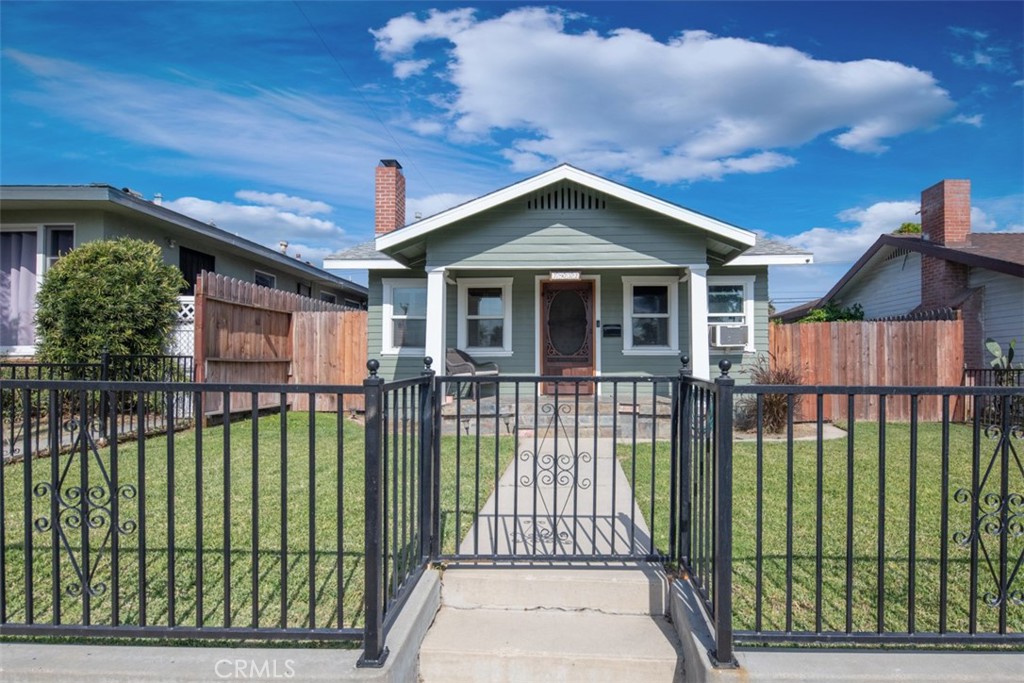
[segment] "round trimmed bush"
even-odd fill
[[[177,311],[177,296],[186,283],[176,266],[164,264],[160,248],[154,243],[136,239],[124,238],[84,243],[59,259],[47,273],[37,297],[36,329],[38,339],[37,352],[42,362],[73,363],[97,361],[105,348],[112,354],[162,354]]]

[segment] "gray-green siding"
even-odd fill
[[[458,270],[449,273],[450,278],[512,277],[512,356],[475,354],[477,360],[498,362],[503,374],[535,374],[537,370],[536,345],[537,305],[537,276],[547,276],[549,271]],[[678,322],[679,352],[653,356],[623,354],[623,338],[600,337],[600,373],[605,376],[654,375],[675,375],[680,367],[679,355],[690,355],[689,282],[677,284],[679,309]],[[389,379],[407,377],[422,371],[422,352],[407,355],[382,355],[382,280],[394,278],[418,279],[426,284],[425,273],[415,271],[391,271],[384,275],[371,271],[369,278],[368,348],[371,358],[380,359],[382,376]],[[668,275],[681,276],[685,270],[665,268],[636,271],[611,270],[593,271],[582,270],[582,276],[600,275],[598,319],[603,327],[610,324],[625,325],[623,306],[623,276],[641,274],[647,276]],[[767,351],[768,339],[767,317],[768,301],[767,267],[711,269],[708,275],[755,276],[755,345],[759,353]],[[446,286],[446,346],[456,346],[458,333],[457,284]],[[734,368],[731,374],[742,382],[745,376],[743,365],[752,361],[755,354],[743,353],[720,354],[711,352],[712,373],[720,359],[729,358]],[[443,364],[435,364],[435,369],[444,373]]]
[[[544,268],[572,266],[592,269],[671,266],[706,262],[705,233],[697,228],[688,229],[676,221],[611,197],[606,197],[603,209],[548,210],[528,209],[524,198],[477,214],[427,237],[427,269],[440,266],[467,268]]]

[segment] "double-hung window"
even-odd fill
[[[383,353],[396,354],[409,352],[424,353],[426,344],[426,313],[427,289],[426,280],[410,279],[384,279],[383,284],[382,329]]]
[[[511,341],[512,321],[511,309],[512,278],[459,278],[458,283],[458,329],[457,338],[459,348],[485,355],[512,355]]]
[[[623,351],[627,354],[674,354],[678,352],[678,276],[628,276],[622,278],[624,299]]]
[[[754,276],[711,276],[707,278],[708,288],[708,317],[709,339],[712,350],[729,351],[754,351],[754,299],[753,294]]]

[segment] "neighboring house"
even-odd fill
[[[481,362],[497,362],[503,374],[585,375],[676,374],[682,355],[689,356],[694,373],[708,378],[711,364],[725,356],[738,366],[768,346],[768,265],[810,263],[811,255],[759,237],[753,233],[565,164],[406,226],[405,221],[405,180],[398,162],[385,159],[376,169],[376,240],[326,258],[324,268],[369,270],[369,354],[380,359],[384,377],[404,377],[420,372],[425,354],[435,360],[434,368],[443,373],[447,347],[464,350]]]
[[[971,233],[970,180],[943,180],[921,193],[921,235],[882,235],[826,295],[819,299],[783,312],[775,317],[782,322],[796,322],[811,309],[831,303],[844,308],[858,304],[863,308],[866,319],[928,317],[949,308],[964,319],[964,360],[969,367],[987,367],[984,349],[984,338],[991,337],[1004,345],[1014,339],[1024,343],[1024,233]]]
[[[191,297],[198,274],[204,270],[332,302],[365,309],[367,298],[366,288],[284,254],[141,198],[137,193],[104,185],[80,186],[0,186],[0,353],[31,356],[35,349],[34,313],[36,292],[48,268],[67,250],[90,241],[130,236],[154,242],[161,247],[165,262],[180,267],[188,283],[182,298]]]

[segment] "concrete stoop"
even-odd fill
[[[420,680],[424,683],[551,681],[596,683],[635,680],[677,682],[683,681],[679,638],[666,616],[667,586],[664,575],[652,566],[634,567],[590,567],[554,568],[448,568],[442,577],[442,605],[421,647],[419,661]]]

